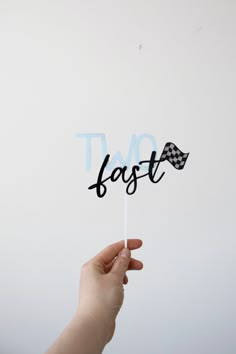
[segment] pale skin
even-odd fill
[[[124,239],[118,242],[110,245],[82,266],[80,276],[80,284],[78,305],[74,315],[71,321],[52,345],[45,354],[101,354],[105,346],[112,338],[114,334],[116,319],[124,300],[124,287],[128,282],[128,278],[126,274],[127,270],[140,270],[144,267],[142,262],[131,257],[131,251],[141,247],[143,242],[139,239],[128,239],[127,248],[124,248]]]

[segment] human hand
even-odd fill
[[[118,242],[110,245],[82,266],[81,271],[80,281],[79,302],[78,307],[76,312],[78,317],[90,318],[97,326],[104,327],[106,342],[109,342],[113,336],[115,328],[115,323],[116,317],[123,303],[124,297],[124,288],[123,284],[128,284],[128,278],[125,271],[129,270],[139,270],[143,268],[143,264],[141,261],[131,258],[131,250],[139,249],[142,245],[142,241],[138,239],[129,239],[127,244],[128,248],[124,249],[124,240]]]

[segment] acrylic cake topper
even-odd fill
[[[165,172],[163,172],[157,177],[157,173],[160,163],[167,161],[177,170],[182,170],[186,163],[189,153],[183,153],[173,142],[167,142],[164,147],[159,159],[156,159],[156,142],[154,137],[149,134],[143,134],[139,136],[132,134],[129,152],[128,156],[130,161],[131,153],[135,148],[137,158],[137,149],[143,139],[147,139],[152,143],[153,147],[151,154],[150,159],[137,162],[138,164],[134,165],[131,169],[131,174],[128,170],[127,159],[124,167],[115,167],[109,177],[104,178],[104,171],[109,168],[112,163],[110,163],[110,154],[107,153],[107,146],[105,134],[95,133],[89,133],[85,134],[77,134],[77,137],[82,138],[86,138],[87,164],[86,163],[87,171],[91,166],[91,140],[94,138],[99,138],[102,146],[102,151],[104,156],[104,160],[99,171],[96,183],[88,187],[89,190],[95,190],[99,198],[103,198],[107,192],[107,187],[106,183],[109,181],[114,182],[121,178],[124,183],[127,184],[125,193],[124,194],[124,246],[128,247],[128,231],[127,233],[128,225],[128,195],[131,195],[135,193],[137,189],[137,181],[147,175],[152,183],[158,183],[164,176]],[[142,169],[144,164],[148,173],[140,174],[140,170]],[[121,155],[119,151],[116,155],[116,159],[120,159]]]

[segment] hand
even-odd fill
[[[143,268],[143,263],[131,257],[130,251],[141,247],[142,241],[138,239],[128,239],[128,249],[123,248],[124,242],[123,240],[109,246],[102,251],[88,262],[83,265],[81,271],[79,300],[78,307],[74,316],[62,333],[48,350],[45,354],[101,354],[106,344],[110,341],[114,334],[116,317],[122,305],[124,298],[124,289],[123,284],[128,284],[128,279],[126,273],[127,270],[139,270]]]
[[[103,327],[106,333],[105,337],[106,342],[110,341],[114,334],[116,317],[123,303],[124,297],[124,289],[123,284],[128,284],[128,278],[126,274],[126,270],[139,270],[143,268],[142,262],[131,257],[131,253],[130,250],[134,250],[142,246],[142,241],[138,239],[128,239],[128,248],[124,249],[124,241],[122,240],[107,247],[93,258],[82,266],[81,271],[80,283],[79,302],[77,312],[78,317],[90,318],[98,326]]]

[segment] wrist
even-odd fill
[[[86,328],[87,331],[91,333],[92,336],[96,342],[98,347],[101,348],[101,352],[105,346],[111,339],[113,335],[115,327],[115,324],[110,321],[107,317],[105,313],[100,311],[94,311],[83,309],[78,307],[72,320],[75,325],[81,327]]]

